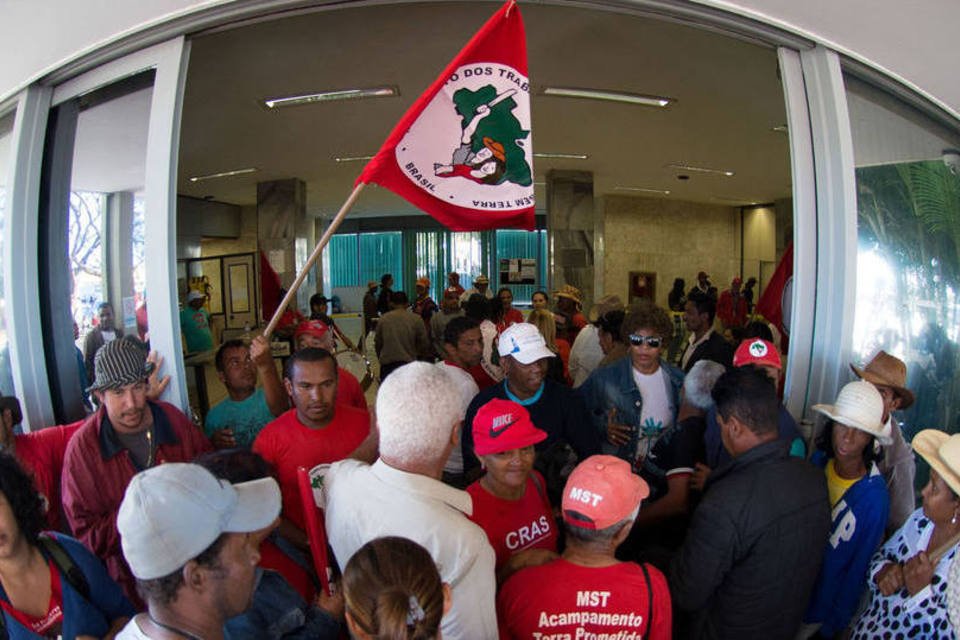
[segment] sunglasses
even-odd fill
[[[646,336],[631,334],[629,338],[630,343],[635,346],[640,346],[644,344],[651,348],[660,348],[662,344],[662,339],[657,336]]]

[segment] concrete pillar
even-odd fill
[[[597,291],[596,275],[604,273],[602,269],[596,270],[597,253],[596,248],[598,240],[603,245],[602,220],[598,231],[593,190],[593,178],[591,173],[574,171],[549,171],[546,177],[547,187],[547,219],[548,241],[551,248],[552,262],[550,272],[551,285],[555,291],[567,283],[581,289],[584,299],[584,310],[589,309]]]
[[[306,215],[306,187],[302,180],[293,178],[257,183],[258,241],[259,247],[266,255],[273,268],[278,274],[282,284],[285,288],[290,286],[296,277],[296,239],[298,229],[303,229]]]
[[[105,261],[103,271],[105,298],[113,304],[116,325],[124,328],[125,333],[136,335],[135,307],[134,296],[132,251],[134,194],[130,192],[116,192],[108,195],[104,224],[105,236],[104,241]]]

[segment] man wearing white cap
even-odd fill
[[[195,464],[172,463],[146,470],[132,479],[121,504],[117,519],[124,555],[146,600],[148,610],[132,619],[116,637],[121,640],[165,639],[169,638],[222,640],[224,621],[246,610],[252,599],[256,566],[260,557],[257,547],[260,537],[249,535],[272,526],[280,513],[280,491],[274,479],[266,478],[233,485],[215,478],[209,471]]]
[[[545,476],[552,499],[559,496],[565,480],[545,467],[551,457],[563,457],[544,454],[548,451],[559,453],[563,444],[571,447],[579,460],[600,452],[599,434],[591,425],[583,400],[570,389],[545,378],[548,358],[557,356],[547,348],[543,337],[533,324],[521,323],[508,327],[499,337],[498,350],[505,377],[502,382],[482,390],[471,402],[463,423],[471,425],[479,408],[495,398],[510,400],[526,407],[534,424],[548,433],[548,438],[537,445],[536,449],[538,453],[537,468]],[[462,431],[462,442],[465,472],[469,479],[479,468],[479,461],[474,452],[472,434],[468,428]]]

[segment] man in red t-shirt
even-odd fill
[[[562,505],[567,544],[561,558],[517,572],[504,583],[497,598],[498,619],[502,638],[563,637],[612,637],[621,631],[624,638],[666,640],[671,637],[672,618],[670,597],[665,576],[652,566],[617,561],[614,554],[617,547],[627,537],[642,501],[650,493],[647,484],[632,472],[628,463],[613,456],[598,455],[585,459],[571,474],[564,490]]]
[[[308,469],[323,463],[330,463],[350,457],[372,462],[377,458],[376,436],[371,431],[368,411],[337,402],[338,371],[336,362],[328,351],[309,347],[295,352],[288,361],[283,382],[295,406],[265,426],[254,441],[253,450],[273,465],[281,489],[283,508],[280,529],[285,538],[304,548],[307,547],[305,524],[298,491],[297,469],[302,466]]]
[[[298,350],[310,347],[323,349],[334,355],[336,349],[333,330],[324,320],[305,320],[299,324],[294,334],[295,348]],[[337,378],[337,404],[346,404],[360,409],[367,410],[368,406],[361,384],[353,374],[338,365]]]

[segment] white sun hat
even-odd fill
[[[886,432],[882,421],[883,411],[883,398],[873,384],[860,380],[847,383],[839,393],[834,404],[815,404],[812,409],[843,425],[861,430],[875,437],[883,446],[891,443],[890,434]]]

